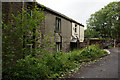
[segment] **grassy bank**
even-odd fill
[[[102,50],[97,46],[96,45],[92,45],[90,46],[85,48],[81,50],[75,50],[71,52],[66,53],[60,52],[52,54],[48,53],[47,53],[39,59],[35,57],[33,57],[30,55],[27,56],[23,59],[21,59],[17,60],[16,64],[10,69],[6,70],[8,71],[3,71],[4,74],[3,78],[7,79],[16,80],[23,79],[27,80],[25,79],[36,80],[41,80],[51,78],[57,78],[61,76],[63,74],[67,72],[68,72],[73,69],[82,61],[88,60],[92,60],[96,59],[96,58],[107,54],[108,53]]]

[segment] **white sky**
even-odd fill
[[[102,8],[106,5],[110,3],[111,2],[116,1],[120,1],[120,0],[36,0],[37,2],[56,11],[61,13],[75,20],[80,23],[82,23],[86,28],[86,20],[87,20],[91,17],[89,16]]]

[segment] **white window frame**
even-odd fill
[[[75,29],[74,30],[76,34],[77,32],[77,25],[75,23]]]

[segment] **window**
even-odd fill
[[[61,43],[60,42],[56,42],[56,51],[60,51],[61,49]]]
[[[33,15],[32,14],[32,10],[28,9],[27,14],[28,12],[28,20],[30,17],[31,19]]]
[[[61,28],[61,19],[57,18],[56,19],[56,26],[55,30],[56,32],[60,32]]]
[[[32,49],[33,44],[27,44],[27,49],[28,47],[31,51]]]
[[[28,16],[27,14],[28,19],[32,17],[32,5],[31,7],[32,3],[29,3],[27,6],[27,10]]]
[[[32,53],[32,50],[33,44],[27,44],[26,48],[28,49],[28,53]]]
[[[77,25],[75,25],[75,33],[77,33]]]

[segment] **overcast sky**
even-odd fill
[[[102,8],[106,5],[110,3],[111,2],[116,1],[120,1],[118,0],[36,0],[37,2],[56,11],[61,13],[75,20],[80,23],[82,23],[86,28],[86,20],[87,20],[91,17],[89,16]]]

